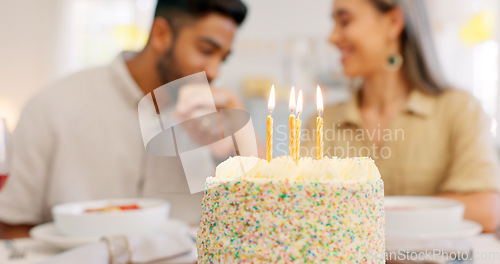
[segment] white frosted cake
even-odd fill
[[[315,160],[308,158],[301,159],[297,165],[290,157],[275,158],[269,164],[266,160],[250,157],[233,157],[218,165],[215,177],[208,178],[206,184],[207,188],[202,206],[202,218],[197,240],[198,254],[198,263],[287,263],[291,262],[306,263],[384,263],[384,199],[383,184],[378,169],[370,158],[352,158],[348,159],[330,158]]]

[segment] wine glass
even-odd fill
[[[0,117],[0,190],[1,190],[8,176],[9,168],[9,146],[10,134],[7,128],[6,120],[5,119]]]

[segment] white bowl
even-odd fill
[[[159,199],[153,199],[137,198],[135,199],[122,199],[100,200],[68,203],[57,205],[52,208],[52,213],[56,227],[60,233],[67,236],[82,237],[101,237],[109,235],[118,235],[122,234],[127,235],[141,234],[158,231],[168,218],[170,206],[167,201]],[[109,212],[97,212],[89,213],[85,210],[101,208],[112,205],[128,205],[133,204],[139,205],[140,209]]]
[[[389,234],[399,233],[404,234],[427,233],[448,231],[457,229],[462,222],[465,208],[461,202],[455,200],[435,197],[405,196],[385,196],[385,202],[386,232]]]

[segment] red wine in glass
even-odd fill
[[[7,177],[9,169],[9,142],[10,136],[9,132],[7,128],[6,121],[5,119],[0,117],[0,190],[2,189],[7,179]]]
[[[7,179],[8,175],[6,174],[4,174],[0,173],[0,192],[3,187]]]

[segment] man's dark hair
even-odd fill
[[[213,12],[230,17],[239,25],[244,21],[247,11],[245,4],[239,0],[158,0],[157,6],[155,12],[155,17],[161,17],[166,19],[175,32],[181,27],[182,27],[189,18],[198,18]]]

